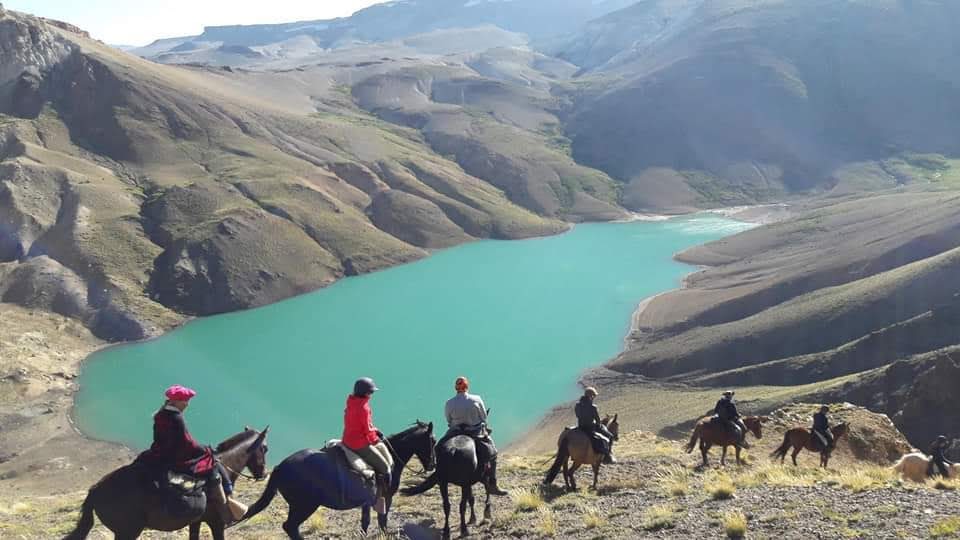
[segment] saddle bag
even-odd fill
[[[207,501],[206,487],[209,479],[196,477],[186,474],[172,471],[168,471],[160,487],[160,508],[168,516],[175,519],[193,519],[198,518],[205,512]]]

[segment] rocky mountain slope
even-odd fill
[[[472,29],[478,27],[493,26],[514,34],[522,42],[551,38],[575,31],[581,23],[630,5],[631,0],[395,0],[372,5],[348,17],[329,20],[303,21],[285,24],[218,26],[206,27],[201,35],[162,39],[131,52],[165,63],[179,63],[207,60],[213,51],[221,58],[243,63],[253,61],[307,55],[369,43],[391,42],[444,29]],[[482,50],[497,46],[496,35],[484,35]]]
[[[479,522],[469,532],[483,538],[703,538],[746,537],[907,538],[948,537],[956,527],[956,513],[960,511],[955,495],[956,481],[907,486],[892,473],[888,456],[872,450],[886,447],[895,455],[907,447],[885,417],[854,408],[837,405],[838,414],[853,425],[853,437],[840,443],[833,467],[826,471],[815,468],[814,455],[803,454],[799,468],[771,463],[766,455],[781,442],[783,429],[802,421],[814,404],[776,412],[756,449],[747,452],[748,466],[695,469],[695,458],[683,453],[679,444],[641,432],[625,433],[618,445],[619,464],[602,467],[598,491],[565,492],[558,486],[540,486],[548,456],[503,456],[502,483],[510,489],[510,497],[493,499],[493,519],[482,520],[482,498],[478,495]],[[0,496],[0,510],[5,516],[6,532],[29,539],[61,535],[73,526],[82,491],[43,497]],[[438,538],[443,516],[437,489],[420,496],[395,498],[390,534],[413,539]],[[354,536],[359,517],[357,512],[337,512],[321,509],[301,529],[307,539]],[[232,538],[284,539],[280,526],[286,515],[286,504],[278,496],[266,513],[229,530]],[[238,483],[239,497],[252,502],[263,487],[243,479]],[[148,532],[145,538],[178,538],[177,534]],[[457,490],[453,490],[453,524],[457,524]],[[590,482],[590,472],[582,471],[578,476],[581,485]],[[90,538],[101,538],[105,531],[98,527]],[[405,472],[407,482],[416,481]]]
[[[960,337],[955,331],[960,295],[958,195],[953,191],[903,192],[839,202],[820,201],[794,219],[761,228],[679,254],[679,260],[710,267],[687,278],[687,288],[655,298],[640,315],[625,352],[611,364],[612,369],[698,388],[745,387],[793,387],[798,394],[851,401],[887,412],[916,445],[924,445],[939,433],[953,433],[958,419],[943,402],[948,394],[941,390],[957,382],[955,353]],[[747,390],[743,399],[753,399]]]

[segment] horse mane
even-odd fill
[[[404,430],[400,432],[393,435],[393,436],[401,439],[405,439],[417,434],[428,428],[430,424],[418,420],[411,425],[411,426]]]
[[[224,452],[234,448],[251,437],[259,436],[259,432],[251,429],[243,431],[232,436],[218,444],[215,449],[216,453]]]

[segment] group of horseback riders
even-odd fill
[[[224,467],[215,457],[211,448],[200,444],[192,437],[182,415],[197,392],[183,386],[175,385],[165,390],[165,401],[153,417],[153,444],[136,458],[136,462],[153,470],[155,483],[168,470],[210,480],[212,499],[227,524],[240,520],[247,511],[247,507],[233,498],[233,486]],[[366,377],[356,380],[352,393],[346,399],[342,444],[364,460],[375,472],[377,492],[376,510],[383,511],[384,495],[392,484],[392,457],[383,435],[374,425],[370,398],[379,390],[372,379]],[[491,495],[507,495],[497,481],[497,449],[487,422],[488,409],[479,395],[469,393],[470,384],[467,378],[460,376],[454,382],[455,395],[446,402],[444,410],[448,430],[437,446],[458,435],[467,435],[476,442],[478,467],[482,467],[481,480]],[[595,388],[589,386],[575,406],[577,428],[589,436],[597,453],[604,456],[604,463],[614,463],[612,448],[615,437],[602,422],[599,410],[594,401],[599,394]],[[736,434],[737,444],[745,449],[749,447],[745,438],[748,431],[742,420],[734,398],[735,391],[725,391],[714,408],[715,420],[721,422]],[[814,416],[812,432],[824,450],[832,450],[835,443],[830,424],[830,408],[824,404]],[[937,470],[942,476],[948,476],[948,466],[952,464],[945,455],[949,446],[947,437],[940,435],[931,446],[930,476]]]

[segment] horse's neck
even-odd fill
[[[239,473],[246,465],[246,449],[250,446],[250,441],[244,441],[228,449],[215,454],[216,458],[225,466],[227,474],[232,483],[237,480]]]
[[[388,438],[390,445],[393,449],[397,459],[394,465],[395,473],[402,470],[412,458],[415,452],[412,446],[408,447],[408,443],[398,437],[394,438]]]

